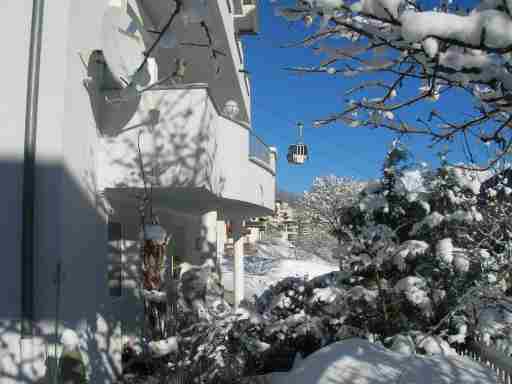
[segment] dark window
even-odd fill
[[[109,220],[108,225],[108,283],[110,296],[116,297],[120,297],[122,293],[122,255],[123,251],[122,246],[122,227],[120,222],[114,222]]]

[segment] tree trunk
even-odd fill
[[[383,290],[379,272],[377,268],[375,271],[375,280],[378,288],[379,294],[379,298],[381,303],[381,307],[384,318],[385,324],[384,323],[384,328],[387,332],[388,328],[389,322],[389,316],[387,307],[383,293]],[[386,334],[385,336],[390,336]]]

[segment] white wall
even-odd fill
[[[0,117],[3,125],[0,131],[0,175],[2,182],[0,205],[0,230],[6,264],[0,273],[0,291],[5,292],[11,292],[6,301],[2,301],[0,315],[0,320],[19,318],[21,309],[20,304],[21,296],[19,285],[21,250],[20,244],[21,238],[22,173],[25,123],[25,117],[27,82],[27,72],[32,4],[32,0],[5,0],[2,4],[2,12],[7,20],[16,20],[16,22],[6,22],[0,23],[0,35],[10,37],[10,42],[8,47],[9,55],[3,59],[0,65],[3,77],[4,92],[0,92]]]
[[[36,306],[36,329],[46,342],[51,342],[56,316],[56,288],[54,281],[57,261],[62,259],[63,273],[59,316],[60,326],[75,329],[81,335],[82,347],[88,358],[91,383],[110,383],[119,364],[120,318],[134,307],[125,307],[122,301],[109,297],[107,283],[107,236],[106,215],[97,197],[100,180],[105,185],[133,177],[129,172],[122,172],[112,164],[106,173],[101,172],[109,158],[104,152],[98,153],[101,113],[82,82],[89,74],[78,56],[101,48],[101,23],[106,0],[47,1],[44,13],[43,49],[41,61],[37,148],[36,215],[36,271],[34,299]],[[19,334],[16,324],[20,316],[20,256],[22,167],[25,115],[25,101],[32,0],[4,0],[2,4],[3,22],[0,26],[0,33],[9,39],[8,55],[2,60],[3,86],[10,91],[0,94],[0,114],[3,124],[0,134],[0,174],[3,184],[0,202],[2,243],[7,262],[0,271],[0,289],[10,293],[0,298],[0,340],[8,345],[0,351],[0,374],[2,384],[34,382],[43,372],[43,349],[24,343],[24,350],[20,349]],[[173,143],[172,151],[180,146],[180,140],[189,148],[182,166],[190,170],[178,174],[229,198],[256,203],[253,189],[245,186],[248,167],[248,134],[245,128],[232,122],[221,122],[205,89],[191,92],[185,97],[177,97],[178,93],[161,92],[162,121],[158,131],[163,134],[154,142],[156,146]],[[176,180],[172,153],[166,153],[164,148],[161,159],[170,162],[161,176],[162,184]],[[188,254],[195,239],[195,233],[188,229],[183,247]],[[118,154],[117,160],[133,162],[133,151],[130,157],[124,152]],[[135,130],[124,135],[132,145]],[[118,122],[118,127],[130,127],[126,123]],[[116,117],[114,113],[105,117],[112,119]],[[121,149],[112,144],[109,149]],[[223,176],[226,180],[225,185],[220,182]]]
[[[0,23],[0,34],[9,38],[5,54],[0,66],[3,77],[4,92],[0,92],[0,117],[3,125],[0,131],[0,176],[2,183],[0,205],[0,239],[2,243],[3,266],[0,270],[0,291],[4,293],[0,299],[0,342],[8,346],[0,348],[0,375],[2,384],[13,384],[19,376],[31,377],[30,367],[25,359],[25,373],[21,373],[21,355],[18,322],[21,317],[21,222],[23,161],[28,58],[29,51],[32,0],[6,0],[1,3],[4,22]]]
[[[100,48],[100,24],[105,2],[101,0],[83,1],[45,2],[38,112],[36,189],[35,286],[34,296],[36,321],[35,330],[48,342],[52,342],[55,318],[59,317],[61,328],[68,327],[80,333],[83,349],[88,359],[92,382],[101,383],[110,381],[115,365],[112,352],[116,347],[111,336],[116,332],[116,320],[120,318],[108,295],[106,276],[106,219],[96,201],[96,162],[97,132],[88,94],[82,83],[87,73],[78,56],[80,51]],[[0,160],[6,162],[0,168],[3,184],[4,201],[10,205],[6,222],[1,222],[2,243],[11,250],[12,263],[0,271],[1,290],[10,294],[0,302],[2,326],[0,339],[9,345],[1,351],[0,375],[3,384],[32,382],[44,373],[44,354],[46,347],[36,349],[30,339],[23,343],[21,350],[15,325],[20,315],[20,293],[19,248],[21,207],[20,203],[27,67],[27,61],[32,9],[32,1],[10,0],[1,6],[4,21],[0,27],[3,36],[9,37],[9,60],[3,60],[4,83],[10,91],[0,96],[1,114],[6,125],[0,132]],[[56,314],[56,286],[54,282],[56,267],[58,259],[62,260],[63,275],[59,313]],[[30,366],[37,368],[31,372]]]
[[[143,187],[139,173],[137,145],[139,130],[144,132],[141,145],[144,163],[148,165],[145,173],[150,174],[149,165],[159,162],[158,185],[175,188],[188,187],[205,188],[217,196],[262,206],[273,209],[275,190],[275,177],[271,172],[249,160],[249,127],[219,115],[212,103],[206,88],[182,89],[157,90],[144,93],[142,98],[131,119],[123,119],[117,109],[106,113],[104,128],[112,136],[101,139],[99,184],[101,189],[126,186],[135,187]],[[149,108],[159,108],[159,122],[149,130]],[[112,121],[127,121],[126,124],[114,127]]]
[[[235,67],[241,69],[245,64],[240,64],[237,49],[238,40],[235,36],[234,14],[229,12],[228,5],[226,1],[221,0],[217,2],[220,13],[222,17],[224,28],[228,37],[229,51]],[[251,115],[250,86],[248,92],[245,82],[245,74],[237,71],[239,85],[242,98],[245,107],[247,111],[248,121],[250,121]],[[242,61],[243,59],[243,52],[242,54]]]

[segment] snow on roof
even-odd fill
[[[390,383],[425,384],[437,383],[484,384],[497,384],[496,375],[489,369],[467,358],[456,356],[445,356],[441,355],[429,356],[408,355],[391,351],[378,344],[373,344],[365,340],[353,338],[332,344],[317,351],[302,361],[290,372],[286,375],[272,376],[272,384],[343,384],[347,383],[368,384],[386,384]]]

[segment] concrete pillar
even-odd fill
[[[244,240],[242,234],[242,220],[238,219],[232,221],[233,234],[234,248],[234,270],[233,274],[234,290],[234,306],[236,310],[244,297],[244,266],[243,253],[244,249],[243,244]]]
[[[211,258],[215,261],[217,258],[217,211],[211,211],[206,213],[201,216],[200,225],[200,235],[197,240],[198,242],[197,246],[200,253],[200,262],[203,263],[207,258]]]
[[[221,266],[223,261],[225,245],[226,233],[226,226],[224,220],[218,218],[217,223],[217,261],[219,266]]]

